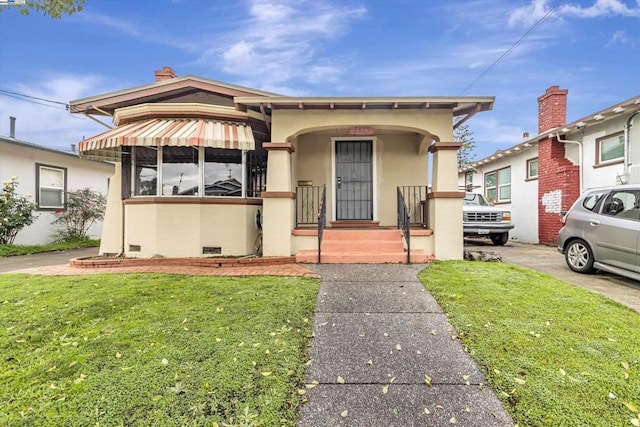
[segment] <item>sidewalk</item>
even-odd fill
[[[308,401],[301,406],[299,426],[303,427],[336,425],[357,426],[449,426],[453,424],[467,426],[509,426],[513,423],[478,368],[463,348],[445,314],[418,280],[416,275],[425,265],[359,265],[338,264],[309,266],[323,276],[313,326],[314,333],[309,356],[311,361],[305,373],[305,383],[311,386],[305,395]]]

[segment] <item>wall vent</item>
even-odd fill
[[[132,252],[140,252],[141,250],[141,246],[139,245],[129,245],[129,251]]]
[[[204,254],[208,254],[221,255],[222,253],[222,248],[220,247],[212,247],[204,246],[202,249],[202,253]]]

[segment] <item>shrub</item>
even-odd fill
[[[106,206],[106,198],[100,193],[85,187],[85,189],[70,191],[67,195],[66,209],[62,210],[56,211],[56,219],[52,222],[59,227],[54,237],[58,242],[88,239],[87,233],[90,227],[97,221],[101,221],[104,217],[104,213]]]
[[[37,217],[35,210],[37,206],[35,202],[30,201],[28,197],[17,194],[16,189],[18,185],[17,176],[3,182],[2,192],[0,195],[0,244],[13,244],[17,233],[26,226],[31,225]]]

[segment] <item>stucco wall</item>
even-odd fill
[[[506,167],[511,165],[511,202],[498,205],[511,210],[514,227],[509,234],[511,239],[527,243],[538,243],[538,180],[526,180],[527,164],[528,159],[534,158],[538,155],[536,146],[504,159],[495,161],[486,165],[476,166],[473,179],[473,186],[480,186],[472,191],[484,195],[484,174]],[[465,176],[462,172],[459,176],[459,186],[465,186]]]
[[[255,213],[261,206],[239,204],[181,203],[177,202],[167,203],[148,203],[140,204],[135,203],[125,204],[125,255],[135,257],[150,257],[154,256],[173,257],[198,257],[215,256],[201,252],[203,247],[221,247],[221,256],[242,256],[254,253],[254,244],[257,234],[255,223]],[[130,245],[140,245],[140,251],[132,251]]]
[[[108,179],[114,174],[114,165],[105,163],[81,159],[75,155],[41,149],[36,147],[20,145],[2,140],[0,144],[0,181],[5,181],[15,175],[18,179],[18,193],[31,197],[35,202],[36,189],[36,163],[44,164],[67,169],[67,191],[89,188],[107,196]],[[51,242],[56,229],[51,223],[55,218],[52,211],[38,211],[38,217],[34,224],[26,227],[17,234],[15,244],[46,244]],[[90,238],[100,238],[102,231],[102,223],[97,223],[89,229]]]

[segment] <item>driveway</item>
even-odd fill
[[[0,257],[0,273],[36,267],[41,267],[53,265],[68,264],[71,258],[97,256],[100,248],[94,247],[92,248],[86,248],[70,250],[39,253],[27,255]]]
[[[481,239],[466,239],[464,248],[469,249],[498,252],[504,262],[520,265],[536,271],[551,275],[559,279],[591,291],[597,292],[640,313],[640,282],[599,271],[593,274],[587,275],[575,273],[569,269],[564,260],[564,256],[558,252],[556,248],[548,246],[528,244],[510,241],[504,246],[493,246],[490,241]]]

